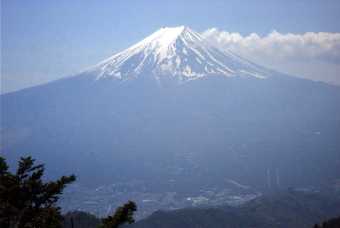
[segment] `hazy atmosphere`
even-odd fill
[[[123,228],[340,228],[340,1],[330,0],[280,0],[140,1],[83,1],[1,0],[0,182],[0,228]]]

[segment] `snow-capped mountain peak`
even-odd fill
[[[151,76],[159,80],[163,77],[170,77],[182,81],[186,81],[211,75],[232,77],[237,76],[247,76],[261,78],[267,78],[266,70],[232,53],[221,50],[209,43],[198,33],[185,26],[177,27],[164,27],[160,29],[136,44],[124,50],[101,62],[89,70],[92,73],[96,76],[96,79],[111,78],[119,80],[127,80],[140,77]]]

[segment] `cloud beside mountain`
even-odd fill
[[[301,34],[286,33],[285,34],[274,31],[266,35],[262,36],[256,33],[245,35],[235,32],[224,31],[217,28],[211,28],[201,33],[203,37],[220,47],[226,50],[230,50],[235,53],[267,68],[271,68],[281,72],[300,77],[313,80],[326,82],[331,84],[340,85],[340,33],[312,32]],[[55,67],[55,63],[51,61],[51,65],[48,70],[43,69],[34,74],[25,72],[17,75],[8,72],[7,65],[3,67],[2,78],[0,82],[0,94],[52,81],[68,75],[68,73],[58,71]],[[72,67],[76,73],[79,69]],[[7,61],[4,56],[4,61]]]
[[[274,31],[262,37],[256,33],[252,33],[248,35],[244,36],[239,33],[234,33],[221,30],[215,28],[211,28],[202,33],[204,37],[221,47],[232,51],[240,55],[269,67],[291,74],[314,80],[318,80],[340,85],[340,33],[310,32],[302,34],[296,34],[290,33],[284,34]]]

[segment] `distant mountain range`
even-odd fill
[[[226,182],[257,189],[263,191],[284,188],[290,186],[316,186],[329,185],[340,177],[340,148],[340,88],[322,83],[295,78],[273,71],[244,59],[231,52],[221,50],[206,41],[197,33],[185,26],[173,28],[162,28],[140,42],[90,68],[78,75],[16,92],[1,95],[1,152],[13,164],[19,156],[28,154],[47,164],[51,177],[67,173],[75,173],[79,178],[79,182],[86,185],[95,185],[136,180],[142,180],[149,183],[148,191],[192,192],[204,188],[225,186]]]
[[[251,201],[239,207],[197,208],[190,208],[172,211],[159,211],[147,218],[138,222],[130,227],[137,228],[208,228],[212,227],[217,228],[226,228],[230,227],[237,228],[289,228],[312,228],[314,224],[318,224],[325,220],[340,215],[340,203],[339,198],[326,196],[321,194],[296,192],[280,192],[282,193],[261,197]]]
[[[157,211],[147,218],[125,227],[138,228],[211,228],[226,228],[230,227],[237,228],[289,228],[312,228],[314,224],[321,224],[321,222],[340,215],[340,202],[339,195],[326,194],[322,194],[314,192],[303,192],[290,190],[260,197],[238,207],[222,206],[217,207],[193,208],[187,208],[178,210],[166,211]],[[91,228],[96,226],[100,223],[99,219],[91,215],[81,212],[73,212],[65,215],[65,228],[71,227],[70,223],[71,217],[74,221],[75,227]]]

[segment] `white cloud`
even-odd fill
[[[295,75],[315,80],[318,80],[340,85],[340,33],[330,33],[320,32],[318,33],[310,32],[302,34],[291,34],[293,33],[284,34],[274,31],[265,36],[261,36],[255,33],[244,36],[238,33],[232,33],[214,28],[211,28],[202,33],[204,37],[221,47],[232,51],[253,61],[271,68]]]

